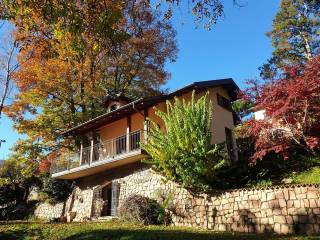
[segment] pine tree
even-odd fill
[[[281,0],[280,9],[273,21],[272,31],[266,34],[272,39],[272,46],[275,48],[270,59],[260,68],[262,77],[266,79],[273,79],[277,73],[281,72],[281,69],[287,66],[292,66],[298,63],[303,63],[307,60],[310,60],[312,57],[320,52],[320,0]]]

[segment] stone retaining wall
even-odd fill
[[[40,204],[39,204],[35,210],[34,214],[37,218],[42,219],[52,219],[61,217],[61,216],[63,212],[63,203],[60,203],[53,205],[49,203],[45,202]]]
[[[72,195],[69,197],[64,206],[64,203],[52,204],[45,202],[38,204],[35,210],[34,214],[36,218],[51,220],[49,219],[59,218],[62,216],[66,216],[68,212],[75,212],[76,214],[74,221],[82,221],[91,217],[92,203],[92,197],[93,191],[91,188],[83,189],[76,187]]]
[[[178,226],[182,226],[199,227],[218,231],[265,232],[272,232],[285,234],[297,232],[320,233],[320,190],[319,186],[304,186],[274,187],[266,189],[242,189],[206,194],[195,195],[180,187],[176,184],[171,182],[164,183],[162,178],[149,169],[147,169],[117,180],[121,183],[120,198],[120,205],[125,198],[131,194],[138,194],[152,198],[158,199],[169,195],[173,195],[172,209],[171,213],[173,225]]]
[[[184,226],[204,228],[219,231],[261,232],[272,232],[284,234],[297,232],[320,233],[320,190],[319,186],[292,186],[274,187],[263,189],[243,189],[197,195],[189,192],[185,189],[172,182],[165,182],[163,178],[150,169],[142,169],[126,175],[117,177],[113,175],[112,179],[120,184],[119,201],[119,206],[130,194],[137,194],[158,200],[168,197],[173,199],[170,208],[170,212],[172,220],[172,224],[176,226]],[[76,213],[75,221],[81,221],[94,215],[92,206],[94,189],[103,185],[106,180],[102,178],[98,186],[98,181],[93,184],[86,186],[77,187],[74,193],[68,200],[65,207],[65,214],[71,211]],[[39,205],[35,212],[35,215],[42,218],[50,218],[62,216],[63,211],[62,204],[51,206],[46,203]],[[85,180],[84,182],[92,183],[93,182]]]

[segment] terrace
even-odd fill
[[[77,152],[65,152],[57,157],[53,162],[51,168],[51,173],[53,178],[66,179],[74,179],[86,176],[132,162],[140,160],[145,157],[141,148],[141,143],[145,138],[145,132],[142,130],[138,130],[100,143],[92,145],[88,147],[82,148]]]

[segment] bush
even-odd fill
[[[15,190],[13,189],[11,185],[7,184],[0,186],[0,206],[7,205],[9,205],[16,202]]]
[[[45,194],[52,203],[62,202],[66,201],[71,194],[74,188],[74,182],[72,181],[55,179],[51,178],[49,173],[47,173],[42,176],[43,185],[41,191],[41,192]]]
[[[33,216],[35,208],[36,208],[37,201],[29,201],[29,202],[16,205],[8,205],[2,208],[0,208],[0,221],[17,220],[23,220],[28,219],[32,216]]]
[[[119,209],[119,214],[121,218],[127,221],[132,222],[142,223],[146,225],[154,225],[163,224],[165,221],[165,211],[156,200],[152,199],[139,195],[131,195],[123,202]]]
[[[207,190],[213,188],[218,180],[216,175],[229,157],[224,145],[211,144],[212,134],[211,135],[212,115],[212,104],[207,98],[207,94],[196,101],[193,91],[191,100],[189,102],[181,101],[176,97],[174,104],[167,102],[167,113],[156,110],[156,114],[163,120],[166,131],[161,130],[156,123],[152,122],[151,130],[146,143],[142,146],[151,157],[147,162],[152,165],[155,170],[164,176],[167,180],[171,180],[176,182],[187,188],[195,190]]]

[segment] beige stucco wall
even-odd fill
[[[214,87],[216,88],[211,88],[207,91],[209,92],[208,98],[212,101],[213,109],[213,117],[211,130],[212,134],[212,143],[219,143],[224,142],[226,137],[225,134],[225,128],[228,128],[232,130],[234,127],[233,115],[232,112],[218,105],[217,98],[217,94],[219,94],[224,97],[228,99],[230,99],[230,98],[226,90],[222,87]],[[180,96],[177,97],[182,100],[183,99],[187,101],[191,99],[192,92],[188,92],[190,93],[183,94]],[[197,99],[198,99],[206,93],[204,90],[203,92],[197,93],[195,97]],[[163,105],[164,109],[165,109],[165,104]]]
[[[104,141],[118,137],[126,134],[127,124],[127,120],[126,118],[122,118],[122,119],[116,121],[112,123],[108,124],[101,128],[99,130],[100,137],[101,141]]]
[[[159,118],[156,114],[156,110],[159,110],[163,112],[166,112],[166,103],[164,102],[160,102],[162,103],[159,103],[154,107],[149,108],[148,111],[148,118],[152,120],[154,122],[159,125],[160,128],[164,130],[164,124],[160,117]]]
[[[144,119],[143,112],[139,112],[141,113],[135,113],[131,115],[130,126],[131,124],[131,132],[137,131],[139,130],[143,130],[144,126]]]
[[[212,131],[212,143],[217,143],[224,142],[226,137],[225,134],[225,128],[233,129],[234,127],[233,116],[232,112],[218,105],[217,100],[217,93],[218,93],[222,96],[228,99],[230,99],[226,90],[221,87],[216,87],[218,88],[214,88],[210,89],[209,93],[209,97],[213,104],[213,110]]]
[[[213,104],[213,111],[212,130],[212,143],[219,143],[225,141],[225,127],[232,129],[234,128],[233,117],[232,113],[226,109],[218,105],[217,100],[217,93],[229,99],[230,99],[227,92],[224,88],[220,87],[216,87],[208,90],[209,92],[209,98]],[[99,129],[100,137],[101,141],[104,141],[121,136],[126,134],[128,124],[127,117],[118,120]],[[144,123],[143,110],[139,113],[137,112],[130,115],[129,118],[131,128],[130,130],[131,132],[144,129]],[[162,102],[153,107],[149,107],[147,111],[147,117],[157,123],[164,131],[164,126],[163,122],[155,113],[155,108],[165,112],[166,110],[166,102]],[[189,92],[178,96],[179,99],[183,99],[187,101],[191,99],[192,92]],[[196,94],[196,99],[197,99],[205,94],[205,92],[201,92]]]
[[[139,113],[138,112],[133,114],[127,117],[130,117],[129,120],[125,117],[112,123],[106,125],[99,129],[100,138],[102,142],[108,140],[121,136],[125,135],[127,131],[128,122],[130,120],[131,129],[130,131],[132,132],[143,129],[144,123],[143,112]]]

